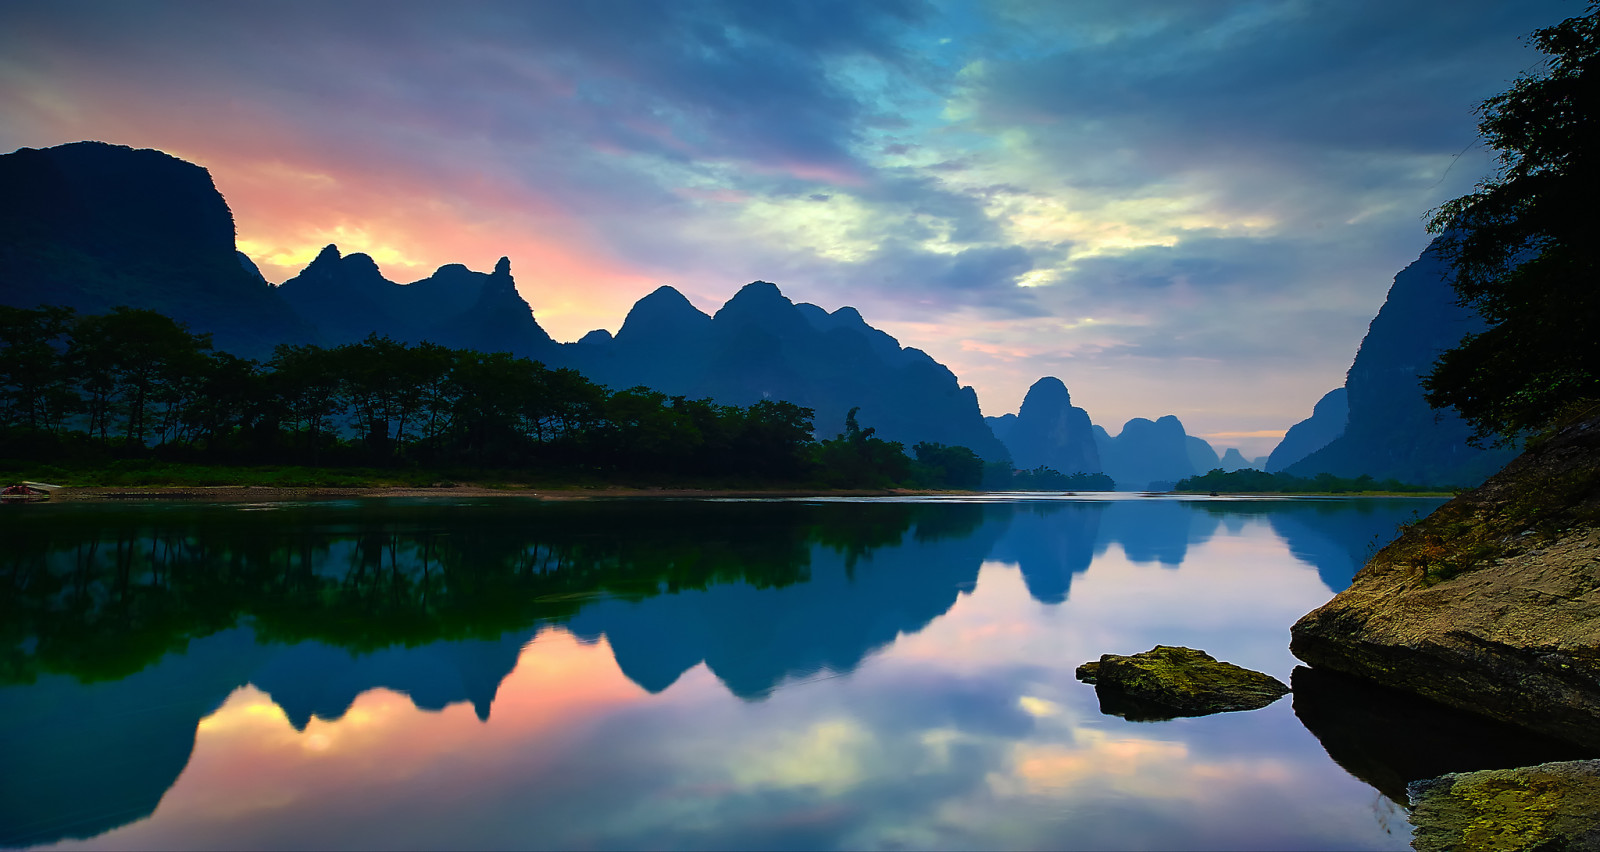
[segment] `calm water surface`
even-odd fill
[[[1399,791],[1408,770],[1362,754],[1395,748],[1363,739],[1371,699],[1316,701],[1352,692],[1296,676],[1296,694],[1260,711],[1147,723],[1102,714],[1095,690],[1072,677],[1082,661],[1180,643],[1290,681],[1289,624],[1345,586],[1366,556],[1439,500],[1068,499],[1020,496],[974,500],[858,501],[379,501],[246,505],[48,505],[6,508],[0,518],[0,845],[58,848],[1143,848],[1400,849],[1410,838]]]

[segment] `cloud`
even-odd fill
[[[790,297],[831,308],[847,304],[978,385],[986,409],[1011,410],[1037,376],[1062,373],[1099,421],[1174,411],[1216,412],[1208,431],[1258,431],[1292,424],[1342,375],[1392,276],[1427,243],[1420,222],[1428,209],[1468,189],[1492,164],[1475,142],[1473,108],[1539,59],[1517,36],[1578,12],[1563,2],[1098,2],[699,2],[481,3],[459,8],[417,3],[105,4],[64,0],[0,10],[0,145],[37,147],[88,138],[163,149],[210,167],[236,214],[241,239],[276,281],[329,241],[377,256],[391,278],[411,280],[448,261],[481,268],[506,253],[542,323],[562,340],[620,323],[630,302],[667,283],[712,308],[747,280],[776,280]]]

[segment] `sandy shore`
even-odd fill
[[[742,490],[603,487],[587,488],[487,487],[472,485],[459,485],[448,487],[324,487],[212,486],[92,487],[65,488],[52,494],[51,502],[126,500],[189,500],[215,502],[267,502],[367,498],[512,498],[564,501],[629,498],[775,498],[833,496],[897,496],[968,493],[901,489],[885,490],[808,490],[800,489]]]

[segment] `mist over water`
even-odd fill
[[[581,502],[402,500],[250,505],[53,505],[7,514],[0,726],[0,843],[10,846],[212,848],[479,847],[520,848],[1405,848],[1409,829],[1384,769],[1329,751],[1296,715],[1309,712],[1300,695],[1258,711],[1144,724],[1102,714],[1093,688],[1074,680],[1073,668],[1089,659],[1180,643],[1289,681],[1288,625],[1344,587],[1368,555],[1438,500],[1064,498],[1012,495],[979,499]],[[1326,702],[1309,708],[1326,730],[1346,717]]]

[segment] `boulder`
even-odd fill
[[[1424,852],[1447,849],[1456,852],[1535,850],[1600,850],[1600,761],[1586,760],[1542,764],[1524,768],[1448,774],[1435,779],[1413,782],[1408,789],[1412,807],[1413,847]]]
[[[1343,672],[1591,748],[1600,748],[1600,416],[1593,412],[1539,441],[1479,488],[1461,495],[1410,527],[1369,561],[1346,590],[1293,625],[1291,651],[1314,668]]]
[[[1188,648],[1159,645],[1149,651],[1129,656],[1107,654],[1076,669],[1078,679],[1096,686],[1104,712],[1139,721],[1257,709],[1269,705],[1290,691],[1288,686],[1268,675],[1219,661],[1204,652]]]

